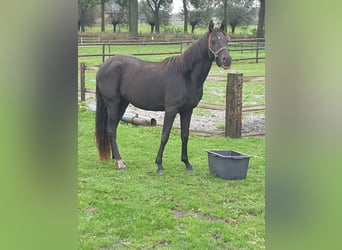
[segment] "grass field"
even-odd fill
[[[141,59],[151,61],[160,61],[166,57],[176,55],[183,51],[187,48],[187,44],[183,43],[182,45],[177,44],[173,45],[160,45],[156,44],[148,45],[117,45],[105,46],[105,53],[110,54],[127,54],[154,53],[171,52],[175,54],[171,55],[157,55],[137,56]],[[78,46],[78,54],[81,55],[98,54],[102,54],[102,46]],[[255,57],[256,53],[253,49],[253,51],[245,51],[242,53],[239,51],[231,51],[230,54],[234,60],[246,58],[251,58]],[[95,57],[80,57],[78,62],[84,62],[88,65],[92,65],[93,66],[102,64],[102,56],[97,56]],[[232,44],[227,46],[231,50],[241,49],[241,44]],[[260,49],[259,53],[259,57],[265,57],[265,51]]]
[[[243,37],[252,36],[256,34],[256,26],[237,26],[235,32],[236,33],[232,36],[237,36]],[[182,34],[183,32],[183,25],[181,24],[179,25],[161,25],[161,33]],[[143,23],[139,23],[138,26],[138,33],[141,34],[150,34],[150,26],[147,24]],[[208,27],[204,25],[201,26],[196,26],[194,33],[194,35],[200,35],[207,31]],[[121,33],[126,34],[128,31],[128,26],[126,25],[118,25],[117,28],[117,34]],[[86,32],[99,32],[101,31],[101,27],[97,25],[95,26],[86,27]],[[112,33],[113,31],[113,25],[109,24],[108,23],[105,27],[105,32],[108,33]],[[229,33],[232,31],[230,30],[230,26],[228,26],[228,34],[233,35]],[[189,24],[188,29],[189,34],[191,31],[191,27]],[[80,32],[80,35],[82,35],[82,32]],[[208,22],[209,24],[209,19]]]
[[[169,249],[264,249],[265,221],[264,198],[265,151],[264,138],[231,139],[222,137],[208,137],[190,136],[189,141],[189,159],[197,171],[190,173],[186,172],[180,160],[180,140],[178,130],[172,130],[169,142],[165,151],[164,162],[166,174],[162,176],[157,174],[154,162],[160,139],[161,127],[145,127],[121,124],[118,129],[118,143],[123,157],[128,165],[128,170],[124,172],[115,171],[113,162],[102,162],[98,160],[94,140],[94,113],[79,105],[78,166],[79,197],[78,201],[79,223],[79,249],[152,249],[156,248]],[[209,174],[206,149],[234,149],[253,156],[250,161],[247,179],[238,181],[226,181]]]
[[[156,248],[169,249],[264,249],[265,221],[264,201],[265,147],[265,139],[261,137],[234,139],[222,137],[208,137],[190,136],[189,141],[189,158],[196,170],[194,173],[187,173],[180,159],[180,150],[181,144],[178,130],[173,128],[164,156],[166,175],[162,176],[156,174],[156,167],[154,163],[160,141],[161,127],[140,127],[121,123],[118,129],[118,143],[122,155],[128,165],[128,171],[123,173],[115,170],[113,162],[99,162],[94,142],[94,113],[87,110],[84,104],[80,104],[79,111],[78,159],[79,203],[79,249],[152,249]],[[247,180],[238,181],[225,181],[209,174],[206,149],[233,149],[253,156],[250,161]],[[111,53],[123,54],[174,51],[180,51],[180,45],[165,45],[163,46],[111,46]],[[202,101],[206,103],[223,104],[225,100],[225,82],[206,81],[204,85],[204,95]],[[243,94],[243,105],[264,104],[265,83],[245,83]],[[240,71],[246,76],[265,76],[265,66],[263,62],[257,64],[249,62],[233,62],[232,71]],[[84,62],[89,66],[98,66],[103,62],[101,57],[79,58],[79,62]],[[95,88],[95,72],[86,71],[86,88]],[[79,47],[79,54],[102,53],[101,47]],[[213,64],[210,75],[226,76],[227,72]],[[159,61],[167,56],[145,56],[140,58],[152,61]],[[250,56],[246,53],[232,52],[232,57]],[[194,111],[205,112],[201,108]]]

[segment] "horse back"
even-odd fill
[[[162,111],[168,109],[186,109],[195,107],[203,95],[202,88],[196,90],[191,83],[191,77],[181,72],[177,72],[163,63],[150,62],[141,60],[131,56],[121,55],[117,55],[106,61],[100,68],[97,75],[97,83],[100,89],[107,98],[114,97],[118,97],[123,98],[137,107],[147,110]]]

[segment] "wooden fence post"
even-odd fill
[[[102,44],[102,62],[106,61],[105,60],[105,44]]]
[[[259,40],[256,40],[256,63],[258,63],[259,55]]]
[[[241,138],[242,118],[242,97],[243,73],[228,73],[227,77],[226,98],[226,111],[225,132],[225,136],[228,136],[232,138]]]
[[[80,63],[80,84],[81,84],[80,88],[81,94],[80,92],[81,97],[81,101],[84,102],[85,100],[85,94],[86,90],[85,85],[85,67],[86,69],[85,63]]]

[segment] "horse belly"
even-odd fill
[[[163,111],[165,110],[164,103],[159,100],[158,98],[154,98],[149,95],[140,95],[140,97],[138,98],[134,98],[130,97],[126,98],[128,101],[136,107],[146,110],[157,111]]]
[[[160,84],[155,84],[151,79],[147,79],[143,77],[139,79],[138,78],[134,79],[126,79],[121,86],[121,93],[123,97],[129,102],[135,106],[142,109],[149,110],[157,111],[161,111],[165,110],[164,103],[164,98],[163,89]]]

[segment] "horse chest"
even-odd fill
[[[201,100],[203,94],[203,90],[202,88],[200,89],[193,90],[188,93],[186,98],[185,108],[192,108],[196,107],[200,100]]]

